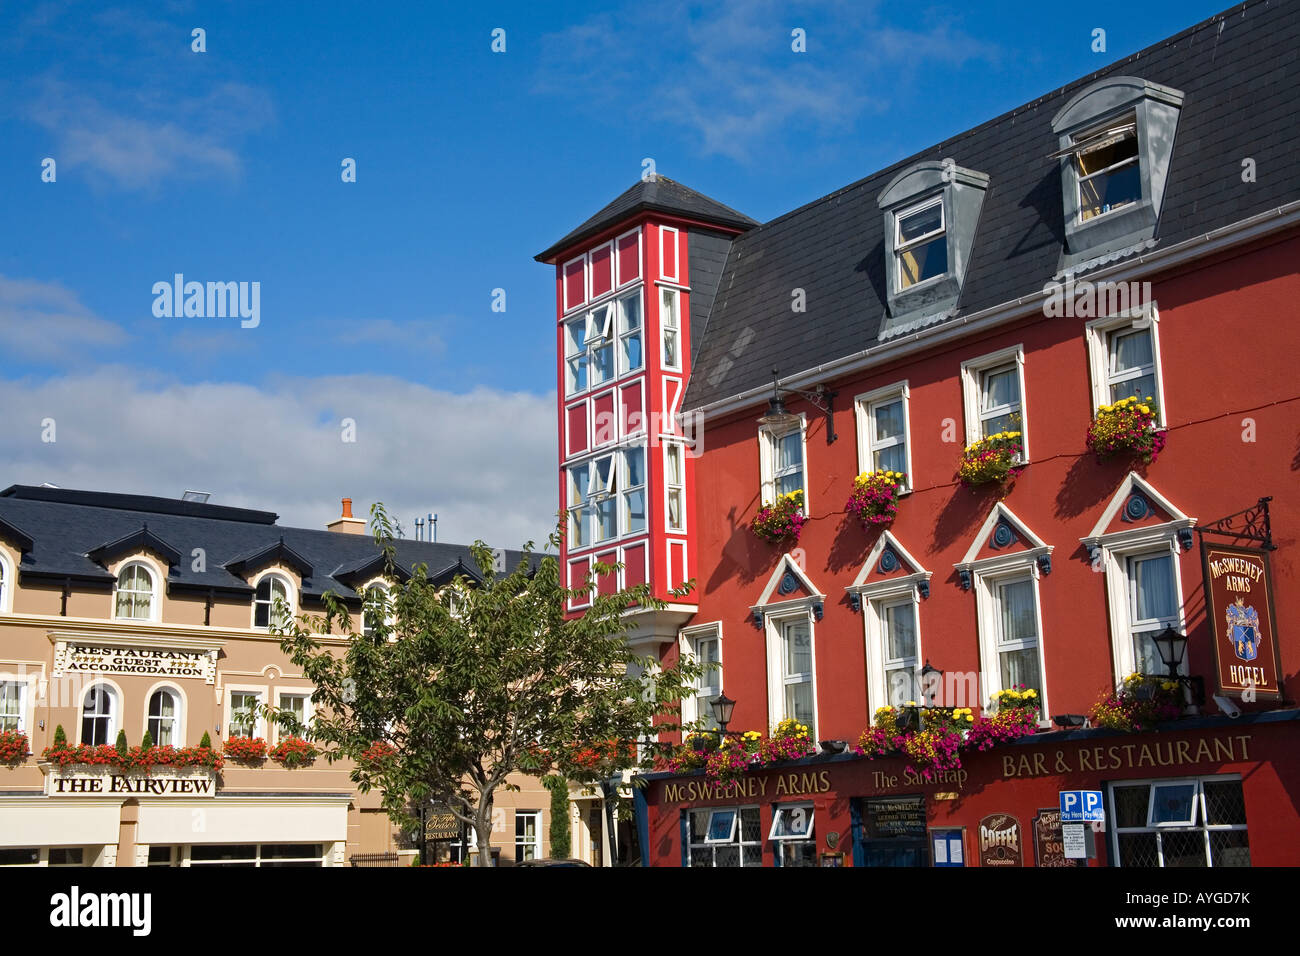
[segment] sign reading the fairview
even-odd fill
[[[125,774],[110,769],[84,766],[51,770],[46,779],[46,795],[52,797],[66,796],[73,797],[101,796],[108,797],[124,797],[128,796],[173,798],[212,797],[216,791],[216,773],[208,768],[156,768],[148,775],[135,773]]]

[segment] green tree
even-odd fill
[[[208,732],[204,731],[200,741],[199,746],[203,748],[211,748],[211,739]]]
[[[154,747],[154,742],[150,732],[146,730],[142,738],[141,747],[142,750],[147,751]]]
[[[117,735],[115,747],[119,755],[124,758],[128,755],[129,749],[124,728]]]
[[[53,738],[53,749],[59,749],[66,747],[67,743],[66,734],[61,724],[56,726]]]
[[[637,763],[635,740],[676,719],[677,704],[700,674],[692,660],[667,668],[633,653],[624,637],[633,623],[628,613],[665,608],[645,584],[616,593],[595,595],[595,577],[611,570],[599,565],[579,588],[566,588],[555,555],[534,556],[530,541],[517,568],[494,574],[494,553],[480,540],[471,547],[479,575],[458,575],[448,586],[434,587],[420,565],[403,581],[396,574],[392,523],[380,505],[374,507],[372,525],[388,565],[392,621],[376,617],[366,636],[355,634],[345,605],[332,593],[325,594],[323,617],[291,620],[282,630],[282,649],[316,687],[313,737],[328,762],[345,756],[357,762],[351,777],[362,791],[381,790],[383,807],[401,827],[417,825],[411,808],[441,801],[477,834],[479,866],[489,865],[493,798],[514,771],[539,776],[555,771],[576,782],[595,781]],[[600,742],[606,756],[597,765],[574,760],[589,742]],[[592,605],[581,617],[565,615],[574,597]],[[348,634],[343,649],[325,636]],[[549,538],[550,551],[559,549],[560,530]]]
[[[550,857],[559,859],[568,858],[571,853],[571,826],[569,816],[569,790],[567,782],[563,776],[554,775],[546,777],[543,781],[550,790],[551,796],[551,809],[549,829],[550,845]]]

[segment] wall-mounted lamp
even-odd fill
[[[800,417],[786,410],[782,397],[785,393],[799,396],[824,413],[826,417],[826,433],[828,446],[837,439],[833,423],[833,401],[837,393],[829,390],[823,385],[818,385],[815,391],[806,391],[780,387],[778,383],[778,371],[775,367],[772,371],[773,377],[773,395],[769,402],[769,411],[758,419],[759,424],[770,426],[786,426],[796,424]]]

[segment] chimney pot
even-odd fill
[[[352,499],[348,497],[344,497],[342,500],[342,517],[347,518],[353,517],[352,512]]]

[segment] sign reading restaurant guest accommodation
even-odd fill
[[[216,772],[210,768],[198,767],[171,768],[167,767],[152,767],[149,773],[123,773],[112,767],[81,765],[73,765],[66,767],[50,767],[47,771],[45,791],[48,797],[113,797],[186,798],[215,796],[216,790]]]
[[[1282,697],[1280,660],[1276,633],[1271,574],[1267,550],[1212,544],[1203,540],[1201,544],[1207,616],[1213,640],[1219,694],[1247,699],[1278,699]]]
[[[211,685],[215,679],[217,650],[213,649],[198,649],[119,645],[71,640],[56,641],[52,677],[59,678],[65,673],[120,674],[202,679]]]

